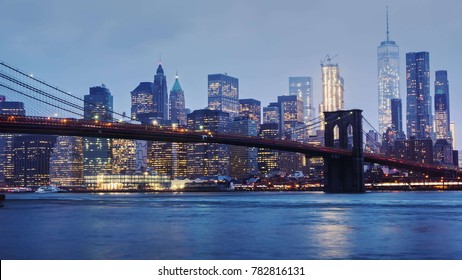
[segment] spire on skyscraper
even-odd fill
[[[159,63],[156,73],[158,75],[164,75],[164,71],[162,67],[161,63]]]
[[[172,88],[172,91],[178,92],[183,90],[182,89],[179,82],[178,77],[178,73],[176,73],[176,76],[174,84]]]
[[[386,6],[386,28],[387,42],[389,41],[389,25],[388,10],[388,6]]]

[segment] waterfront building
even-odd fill
[[[431,109],[430,82],[430,71],[429,52],[413,52],[411,53],[406,53],[406,77],[407,89],[406,112],[406,119],[407,137],[415,137],[418,139],[432,138],[433,134],[433,125]]]
[[[126,191],[154,190],[158,190],[160,191],[170,189],[170,178],[169,176],[146,172],[138,173],[133,174],[109,174],[87,175],[84,176],[84,186],[88,189],[92,190],[111,191],[121,190]]]
[[[123,139],[113,139],[112,142],[112,174],[130,174],[136,171],[136,144],[135,140]]]
[[[299,97],[303,104],[303,123],[307,125],[311,125],[311,121],[314,117],[314,107],[313,94],[312,79],[311,77],[289,77],[289,95],[295,95]],[[311,136],[312,132],[310,128],[309,133]]]
[[[433,152],[433,142],[430,138],[424,139],[418,139],[415,137],[411,137],[411,139],[405,140],[396,140],[394,143],[392,155],[394,157],[403,159],[410,160],[422,163],[432,164],[434,155]]]
[[[436,139],[446,139],[450,143],[452,143],[452,138],[450,126],[450,110],[449,87],[449,83],[447,77],[447,71],[443,70],[435,72],[435,93],[434,97],[435,101],[435,133]]]
[[[170,119],[172,124],[176,124],[181,126],[185,126],[187,122],[185,110],[185,99],[184,92],[182,89],[178,79],[178,75],[176,75],[175,81],[170,93],[169,106],[170,104]]]
[[[259,173],[266,176],[270,174],[270,172],[278,168],[279,160],[279,151],[265,148],[258,148],[258,169]],[[263,138],[272,140],[279,139],[279,127],[278,123],[265,123],[260,126],[259,136]]]
[[[218,144],[199,143],[195,144],[187,144],[187,173],[189,178],[196,178],[200,176],[223,175],[229,175],[229,165],[230,161],[228,145]],[[196,110],[187,115],[188,130],[198,131],[203,133],[203,137],[213,137],[208,132],[229,133],[229,118],[230,114],[219,110],[201,109],[203,110]]]
[[[324,130],[324,112],[328,112],[340,110],[344,109],[344,81],[340,74],[340,69],[338,65],[331,63],[331,59],[328,55],[327,60],[327,64],[321,63],[322,79],[322,102],[319,107],[319,115],[321,120],[320,127],[321,130]]]
[[[5,184],[3,185],[12,186],[14,185],[14,167],[13,154],[14,156],[13,148],[14,138],[21,135],[15,134],[0,134],[0,185]],[[24,102],[6,101],[6,96],[0,95],[0,114],[4,115],[8,115],[25,116]]]
[[[57,136],[56,142],[50,157],[50,182],[53,186],[64,187],[81,187],[83,184],[83,171],[84,167],[83,162],[83,137],[65,136]]]
[[[208,109],[213,110],[219,110],[224,112],[229,113],[229,119],[232,120],[239,115],[239,84],[238,79],[230,76],[226,74],[212,74],[208,75]]]
[[[259,129],[261,124],[261,114],[262,116],[261,109],[261,102],[257,100],[249,98],[250,99],[240,99],[239,102],[240,107],[239,110],[239,117],[249,117],[249,118],[257,123],[257,133]]]
[[[112,169],[112,139],[103,138],[85,137],[84,140],[84,148],[83,152],[84,160],[84,175],[94,175],[102,173],[111,173]],[[113,121],[113,98],[109,89],[104,84],[101,86],[91,87],[89,94],[84,96],[84,118],[88,120],[101,121]]]
[[[399,73],[400,69],[399,64],[399,46],[393,41],[389,37],[388,12],[387,8],[386,25],[386,40],[381,42],[377,48],[378,68],[378,109],[379,131],[382,134],[386,132],[387,128],[393,124],[392,108],[393,104],[391,102],[392,99],[400,99],[400,93],[399,88],[400,82]],[[395,128],[399,134],[402,131],[397,127]]]
[[[454,165],[453,156],[453,151],[451,143],[446,139],[437,139],[434,145],[434,163],[441,165],[445,165],[452,166]]]
[[[243,179],[249,178],[252,175],[256,175],[258,172],[258,165],[257,161],[258,153],[258,148],[253,147],[249,147],[235,146],[229,146],[230,154],[230,176],[234,178]],[[258,126],[256,121],[247,116],[242,117],[236,117],[231,124],[231,133],[239,135],[252,136],[258,136]]]
[[[153,89],[154,95],[154,103],[155,113],[158,118],[163,120],[167,120],[169,116],[168,107],[169,103],[168,102],[168,92],[166,78],[161,63],[159,63],[156,73],[154,77]]]
[[[131,117],[133,120],[138,119],[140,114],[144,114],[155,113],[157,112],[157,108],[155,107],[154,92],[154,87],[153,89],[154,84],[151,82],[141,82],[131,93]]]
[[[174,178],[186,177],[187,175],[186,171],[187,163],[187,143],[162,142],[156,141],[150,143],[148,151],[148,167],[150,168],[158,174],[162,175],[166,175],[173,179]]]
[[[22,135],[14,137],[13,149],[14,181],[14,186],[32,187],[36,187],[48,185],[50,184],[50,158],[54,146],[56,142],[56,136],[42,135]]]

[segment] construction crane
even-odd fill
[[[327,54],[324,59],[321,60],[321,66],[324,66],[324,64],[327,60],[327,65],[330,65],[331,64],[331,60],[335,58],[336,57],[338,56],[336,55],[335,55],[331,57],[329,56],[331,55]]]

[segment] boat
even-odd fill
[[[41,186],[43,187],[39,187],[35,192],[36,193],[56,193],[60,191],[60,189],[56,187],[50,186]]]

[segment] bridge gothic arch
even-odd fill
[[[324,119],[326,120],[324,133],[325,139],[325,146],[351,150],[353,154],[352,158],[347,158],[336,155],[328,156],[324,158],[325,162],[325,173],[324,192],[331,192],[350,193],[365,192],[363,176],[363,158],[362,117],[362,110],[354,110],[342,110],[331,112],[324,112]]]

